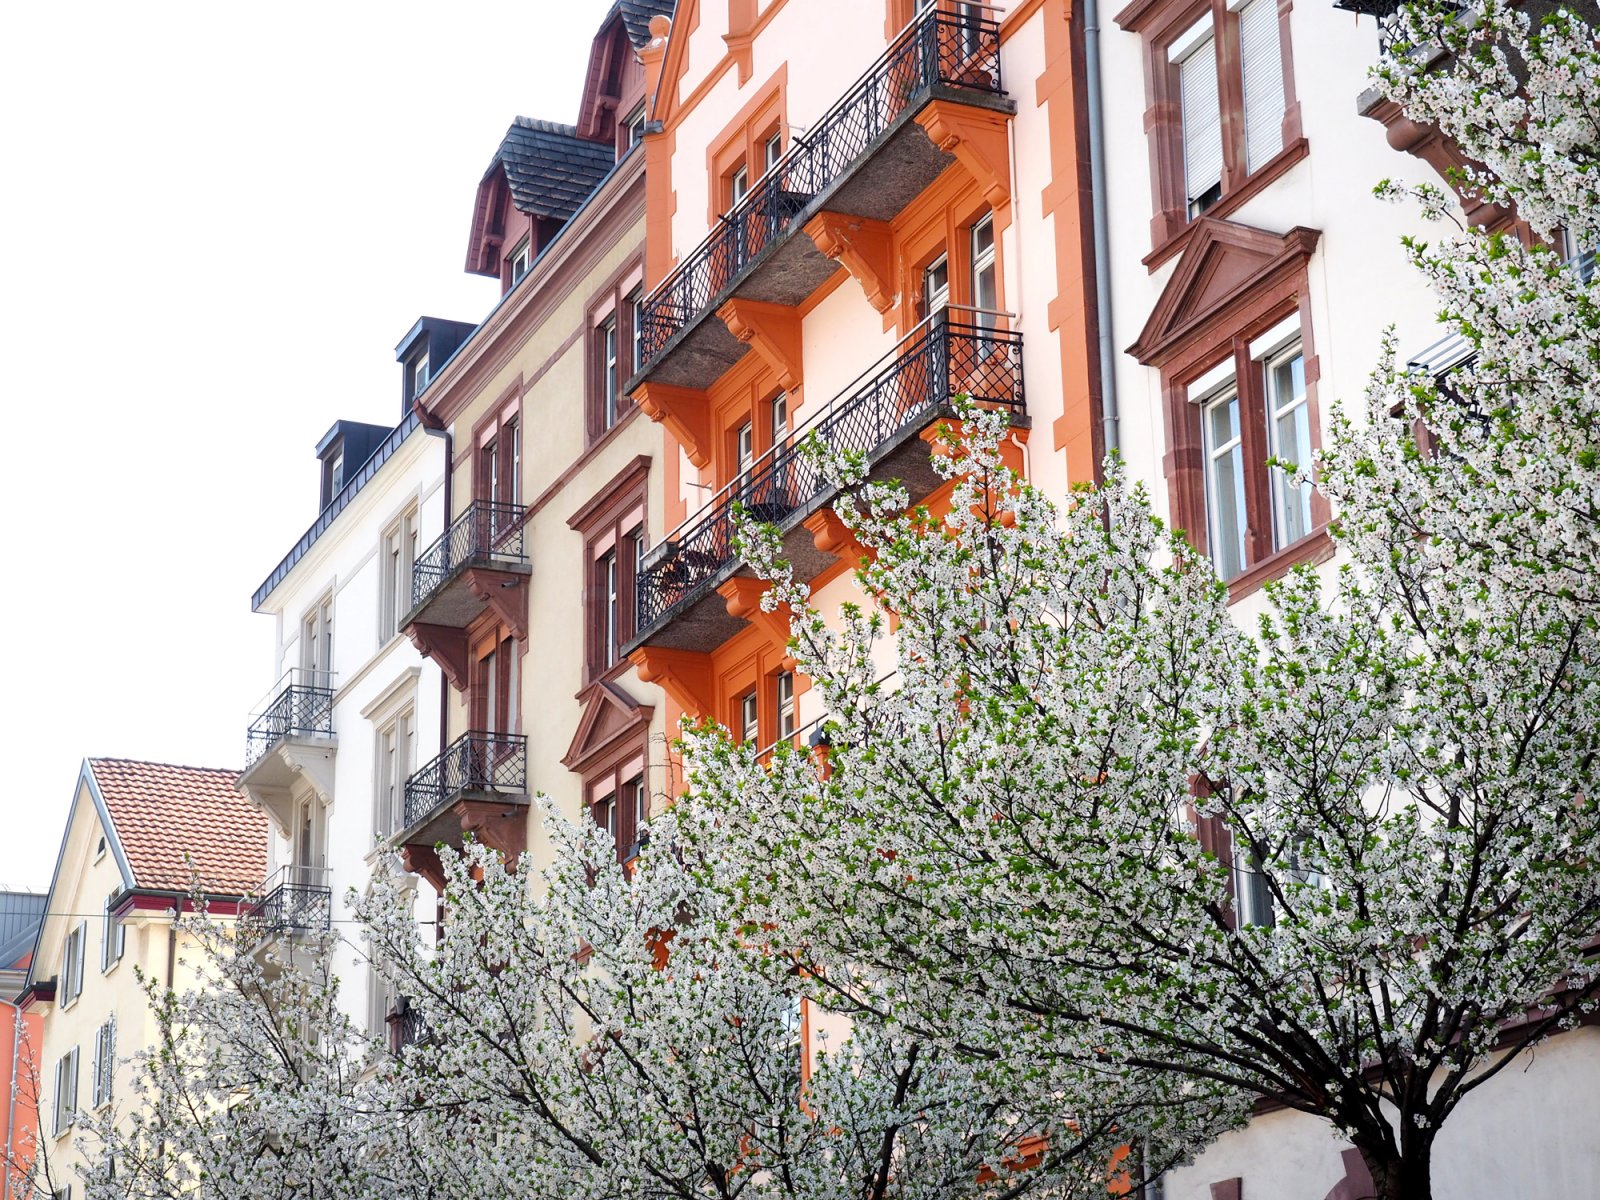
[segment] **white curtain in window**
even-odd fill
[[[1215,39],[1209,32],[1178,62],[1183,133],[1186,194],[1194,213],[1193,204],[1221,182],[1222,144]]]
[[[1277,0],[1249,0],[1239,11],[1245,121],[1247,170],[1253,172],[1282,149],[1282,124],[1285,102]]]

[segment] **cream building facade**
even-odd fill
[[[32,1082],[38,1118],[38,1142],[33,1158],[36,1186],[59,1197],[81,1197],[81,1156],[73,1141],[82,1115],[112,1111],[129,1100],[129,1055],[156,1042],[156,1022],[134,972],[140,971],[157,986],[183,991],[197,982],[184,960],[194,944],[176,928],[175,915],[188,909],[191,890],[198,886],[214,915],[231,919],[265,872],[267,825],[236,791],[237,772],[112,759],[88,759],[77,780],[41,926],[20,1003],[43,1019]]]

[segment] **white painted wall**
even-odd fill
[[[299,632],[305,614],[331,592],[334,602],[334,797],[325,812],[325,864],[329,869],[334,929],[340,936],[335,962],[346,1012],[363,1024],[369,1015],[369,972],[348,900],[349,891],[366,887],[375,860],[378,723],[407,702],[415,707],[416,729],[413,771],[439,752],[441,674],[435,663],[422,657],[403,634],[385,637],[380,631],[382,542],[385,533],[409,507],[417,507],[418,552],[425,551],[444,529],[445,440],[418,427],[380,469],[261,606],[278,620],[273,666],[263,679],[264,691],[300,662]],[[291,849],[283,831],[272,826],[269,872],[290,861]],[[420,920],[433,918],[433,896],[427,884],[419,881],[416,911]]]

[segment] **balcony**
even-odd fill
[[[835,499],[836,490],[801,447],[813,437],[830,451],[865,454],[871,479],[899,478],[915,504],[943,483],[933,466],[929,447],[921,435],[940,419],[954,416],[953,397],[965,394],[981,404],[1009,409],[1014,425],[1026,425],[1020,332],[941,320],[926,321],[824,409],[767,454],[642,559],[637,581],[638,634],[627,650],[648,646],[703,652],[714,649],[746,624],[732,613],[721,591],[737,574],[750,575],[736,555],[733,544],[736,509],[778,527],[784,538],[784,552],[800,580],[811,580],[836,558],[821,547],[813,517]]]
[[[413,565],[411,609],[402,620],[402,627],[423,654],[433,658],[458,690],[465,690],[467,669],[466,628],[490,608],[520,640],[527,637],[528,580],[531,570],[525,550],[524,506],[479,500],[471,503]]]
[[[468,834],[513,859],[526,845],[526,811],[529,803],[525,736],[471,730],[407,779],[404,795],[405,829],[394,839],[406,855],[408,867],[443,889],[443,874],[434,851],[439,844],[460,847]]]
[[[645,300],[642,314],[643,370],[627,385],[630,391],[645,383],[704,390],[746,352],[747,346],[714,314],[732,299],[794,307],[807,298],[840,267],[801,228],[822,211],[881,224],[898,215],[958,157],[978,163],[985,155],[965,153],[981,141],[989,159],[1006,157],[1004,120],[1014,109],[1001,83],[998,23],[978,9],[956,13],[929,9],[908,26],[846,95],[815,123]],[[994,188],[1009,189],[1009,164],[990,162]],[[982,118],[970,129],[953,115],[959,109]]]
[[[238,787],[286,833],[291,826],[295,784],[306,783],[326,803],[332,803],[337,740],[333,728],[334,681],[330,672],[296,668],[285,673],[259,707],[247,730],[245,768]]]
[[[325,934],[331,927],[332,894],[326,868],[306,867],[289,865],[281,868],[262,882],[254,897],[241,911],[239,921],[265,937],[301,936]]]
[[[407,997],[401,996],[385,1019],[388,1029],[390,1053],[396,1056],[401,1055],[406,1047],[426,1043],[431,1033],[421,1010]]]

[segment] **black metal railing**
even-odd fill
[[[778,240],[816,195],[840,178],[893,122],[933,86],[1001,95],[999,23],[975,5],[954,12],[930,9],[910,24],[841,100],[819,119],[735,206],[722,216],[714,229],[643,302],[641,341],[647,369],[671,338],[700,315],[766,246]]]
[[[467,792],[503,792],[525,795],[527,789],[526,737],[518,735],[473,731],[461,736],[438,756],[411,776],[405,784],[404,819],[408,828],[422,821],[451,799]]]
[[[1412,50],[1401,12],[1403,0],[1334,0],[1333,8],[1373,16],[1376,20],[1380,54],[1388,54],[1398,51],[1404,52]],[[1448,6],[1459,11],[1465,4]]]
[[[279,741],[288,736],[332,735],[333,686],[329,672],[295,669],[288,673],[274,691],[272,699],[252,719],[247,731],[246,768],[254,765]]]
[[[813,437],[831,452],[864,452],[870,461],[878,449],[906,430],[923,427],[958,395],[1021,412],[1024,405],[1021,333],[935,319],[920,326],[874,369],[720,492],[696,515],[645,556],[637,578],[637,627],[647,629],[673,610],[699,598],[734,556],[735,512],[740,509],[761,522],[777,523],[821,497],[831,486],[814,458],[801,450]]]
[[[281,868],[266,880],[241,912],[240,922],[262,934],[301,933],[326,933],[331,925],[331,893],[326,869],[289,865]]]
[[[413,566],[411,602],[413,608],[421,604],[463,563],[484,559],[520,562],[526,561],[523,517],[526,511],[522,505],[479,500],[473,502],[456,518],[445,532],[419,556]]]
[[[429,1028],[421,1010],[408,997],[400,997],[387,1017],[390,1050],[392,1054],[399,1055],[406,1047],[423,1043],[429,1038]]]

